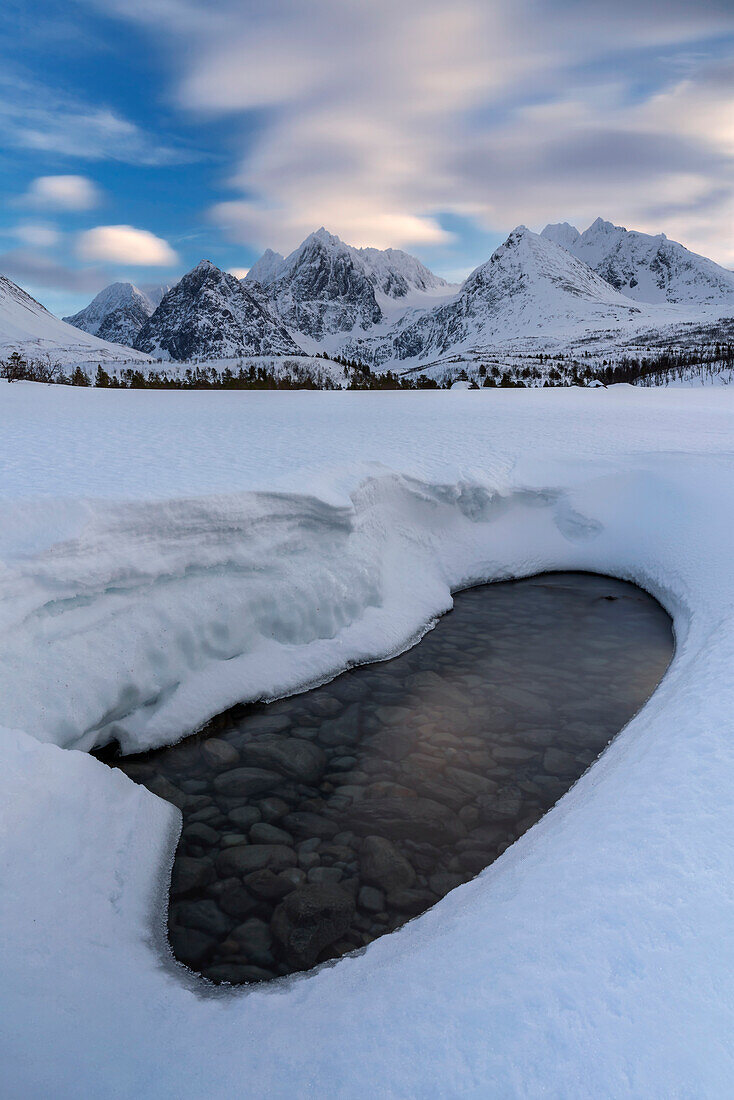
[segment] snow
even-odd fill
[[[725,388],[333,393],[108,391],[0,383],[0,610],[4,648],[0,664],[1,928],[3,1092],[12,1097],[446,1096],[652,1097],[728,1095],[732,1076],[734,780],[734,582],[731,571],[734,391]],[[676,659],[654,697],[557,807],[479,877],[394,934],[318,972],[253,989],[213,992],[166,956],[162,928],[168,876],[180,818],[177,810],[84,753],[57,747],[92,744],[115,720],[137,744],[172,740],[239,695],[276,693],[328,676],[351,661],[393,653],[413,641],[451,603],[450,589],[475,581],[556,568],[596,570],[638,582],[659,598],[675,618]]]
[[[43,306],[10,280],[0,274],[0,360],[15,351],[27,358],[48,358],[63,365],[131,360],[148,361],[148,356],[126,347],[104,341],[83,332],[49,313]]]

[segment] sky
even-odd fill
[[[516,224],[539,230],[548,222],[568,221],[583,229],[599,216],[629,227],[666,235],[734,269],[734,0],[266,0],[2,0],[0,21],[0,269],[58,314],[75,312],[111,280],[169,284],[203,258],[241,275],[267,246],[286,253],[321,224],[353,245],[405,248],[445,277],[458,281],[488,256]]]

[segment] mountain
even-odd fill
[[[445,279],[438,277],[417,259],[404,251],[393,249],[360,248],[351,250],[353,254],[362,260],[368,277],[377,291],[390,298],[396,299],[405,298],[411,291],[426,292],[450,287]]]
[[[578,229],[566,222],[546,225],[540,236],[572,252],[581,235]]]
[[[429,308],[456,290],[409,254],[395,249],[353,248],[322,227],[307,238],[286,259],[268,249],[244,279],[261,301],[266,301],[298,339],[315,348],[336,335],[365,333],[377,326],[392,324],[409,309]]]
[[[176,284],[142,284],[139,289],[149,302],[151,307],[151,313],[155,310],[162,300],[165,295]]]
[[[255,282],[264,287],[269,285],[276,277],[284,262],[284,256],[268,248],[249,270],[243,281],[247,283]]]
[[[130,282],[116,282],[103,289],[90,303],[87,307],[74,315],[64,318],[65,322],[88,333],[119,344],[132,346],[138,333],[155,308],[147,297]]]
[[[301,355],[301,350],[283,326],[234,276],[222,271],[209,261],[203,260],[164,296],[160,304],[146,322],[136,338],[135,347],[157,357],[179,360],[227,358],[248,355]]]
[[[146,356],[115,343],[109,343],[85,332],[52,315],[48,310],[9,279],[0,275],[0,359],[15,351],[29,359],[49,356],[51,360],[59,363],[124,361],[128,359],[145,360]]]
[[[150,284],[140,288],[129,282],[116,282],[103,289],[86,308],[72,316],[65,317],[64,321],[88,333],[109,341],[132,347],[138,334],[148,318],[155,310],[166,293],[171,289],[170,285]]]
[[[627,229],[598,218],[582,235],[573,226],[547,226],[540,235],[564,247],[627,297],[638,302],[690,306],[719,314],[734,309],[734,273],[670,240],[662,233],[655,236]]]
[[[469,276],[454,299],[415,318],[409,317],[399,323],[382,339],[355,342],[345,348],[345,353],[380,364],[411,358],[421,360],[446,354],[520,342],[577,337],[592,332],[644,323],[650,320],[650,310],[635,305],[562,247],[520,225],[486,262]]]

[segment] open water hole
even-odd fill
[[[239,705],[213,719],[203,731],[167,748],[124,758],[99,755],[183,810],[183,826],[173,868],[168,929],[174,957],[213,982],[246,983],[285,975],[360,948],[430,907],[453,888],[477,875],[533,824],[565,793],[655,690],[673,655],[671,618],[651,596],[631,584],[591,574],[555,573],[518,581],[487,584],[456,593],[454,607],[415,647],[393,659],[348,671],[322,687],[268,704]]]

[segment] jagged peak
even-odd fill
[[[608,233],[620,230],[626,231],[625,227],[620,226],[616,226],[611,222],[599,216],[595,220],[588,228],[585,232],[587,234],[597,233],[601,232]]]
[[[215,271],[224,274],[217,266],[207,259],[203,259],[199,261],[199,263],[187,274],[192,275],[196,273],[206,273],[211,271]]]

